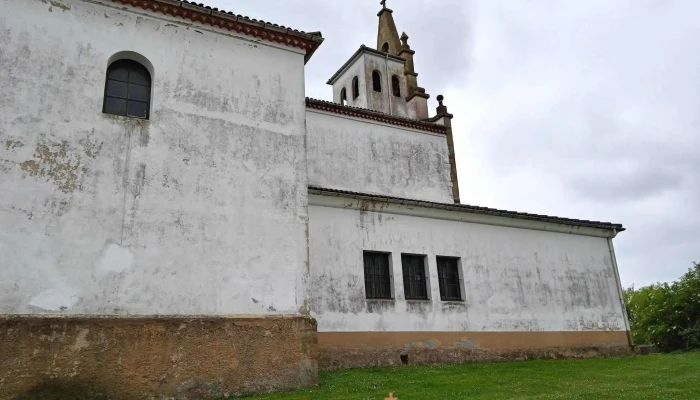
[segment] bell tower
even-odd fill
[[[419,87],[417,80],[418,75],[415,71],[414,64],[414,52],[408,43],[409,37],[404,31],[400,38],[393,17],[393,11],[386,6],[387,0],[381,0],[382,9],[378,13],[379,21],[377,41],[377,50],[395,56],[405,59],[404,70],[404,77],[407,86],[407,90],[404,98],[407,104],[407,112],[409,116],[418,119],[425,119],[429,118],[429,114],[427,101],[430,97],[426,92],[424,88]]]
[[[387,7],[387,0],[380,1],[382,8],[378,13],[377,46],[373,48],[363,45],[350,58],[326,83],[333,86],[333,101],[341,105],[379,112],[390,116],[406,118],[446,126],[446,136],[449,154],[450,178],[452,185],[452,196],[455,203],[460,202],[455,153],[452,131],[452,116],[443,103],[444,97],[438,96],[439,105],[434,116],[429,116],[428,103],[429,95],[426,90],[418,85],[418,74],[415,70],[414,60],[415,52],[408,43],[409,37],[404,31],[400,37],[393,16],[393,11]]]
[[[377,41],[377,45],[376,49],[382,52],[397,56],[401,48],[401,44],[398,33],[393,17],[393,10],[386,7],[386,0],[382,0],[381,4],[383,8],[378,12],[379,21]]]
[[[393,16],[393,11],[387,7],[387,0],[380,1],[382,8],[378,13],[377,47],[374,49],[363,45],[330,79],[327,83],[334,86],[334,102],[345,105],[373,110],[396,116],[419,120],[429,120],[428,101],[430,97],[422,87],[418,86],[418,73],[415,72],[414,59],[415,52],[408,43],[409,36],[404,32],[400,37]]]

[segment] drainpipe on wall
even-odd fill
[[[393,116],[393,110],[390,90],[392,90],[391,81],[389,77],[388,70],[388,53],[385,53],[385,75],[387,80],[387,84],[385,92],[387,93],[389,104],[390,109],[389,110],[389,114]]]
[[[622,286],[617,263],[613,244],[612,240],[616,237],[617,231],[613,228],[613,235],[607,238],[609,250],[612,262],[613,269],[615,276],[617,284],[618,290],[625,326],[629,346],[631,347],[634,346],[631,332],[631,328],[626,308]]]

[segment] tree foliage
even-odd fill
[[[625,290],[624,295],[635,344],[655,344],[663,351],[684,350],[700,348],[700,263],[694,263],[693,267],[678,280],[671,283],[659,283],[637,289],[631,287]]]

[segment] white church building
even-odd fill
[[[333,102],[306,98],[304,67],[324,40],[319,32],[308,33],[182,0],[0,0],[0,337],[0,399],[63,390],[120,398],[198,398],[312,386],[317,383],[317,370],[363,366],[493,361],[543,357],[582,357],[628,353],[632,346],[612,240],[624,228],[618,224],[538,215],[466,205],[460,200],[453,138],[452,121],[466,110],[448,110],[442,97],[434,114],[428,108],[429,93],[419,86],[407,34],[399,35],[391,9],[381,6],[376,47],[361,46],[329,80]]]

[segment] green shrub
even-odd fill
[[[638,289],[632,287],[625,290],[624,294],[634,340],[638,344],[656,344],[662,351],[685,350],[696,348],[700,348],[700,263],[694,263],[693,267],[678,280],[671,283],[659,283]]]

